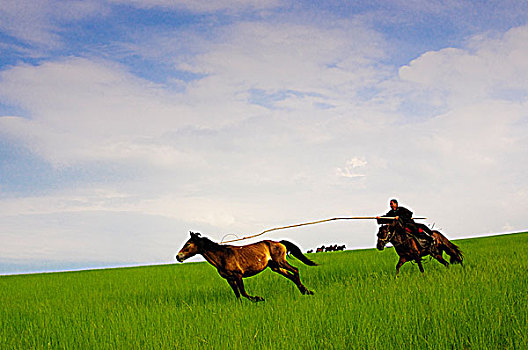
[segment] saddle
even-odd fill
[[[419,236],[416,235],[409,227],[405,227],[405,232],[414,239],[421,248],[426,250],[431,251],[434,249],[434,238],[432,242],[424,237],[426,234],[422,228],[418,227]]]

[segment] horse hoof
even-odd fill
[[[256,296],[251,299],[254,302],[258,302],[265,301],[265,299],[259,296]]]
[[[307,295],[314,295],[314,292],[309,290],[306,290],[304,294]]]

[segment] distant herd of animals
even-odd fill
[[[316,253],[324,252],[343,251],[345,250],[346,246],[344,245],[339,245],[335,244],[333,245],[325,247],[323,244],[321,247],[316,248]],[[314,252],[313,248],[312,250],[308,250],[307,253],[312,253]]]
[[[242,296],[252,301],[264,301],[262,297],[249,295],[244,288],[243,278],[254,276],[269,267],[273,271],[292,281],[303,295],[310,295],[315,294],[301,283],[299,270],[287,261],[286,256],[289,253],[305,264],[311,266],[318,266],[315,262],[306,257],[298,246],[286,240],[278,241],[264,240],[259,242],[241,246],[219,244],[197,233],[191,232],[190,238],[176,255],[176,260],[181,262],[197,254],[201,255],[212,265],[216,268],[221,277],[227,280],[237,299]],[[429,255],[447,267],[450,264],[463,264],[463,254],[459,248],[438,231],[433,231],[434,242],[426,244],[412,235],[396,222],[380,226],[378,231],[376,248],[381,251],[390,242],[399,256],[399,260],[396,266],[396,275],[398,275],[401,266],[408,261],[415,261],[423,274],[422,258]],[[319,248],[315,252],[333,251],[324,246]],[[339,250],[346,247],[334,245],[331,249]],[[444,252],[451,258],[448,263],[443,257]]]

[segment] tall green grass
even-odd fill
[[[246,288],[250,294],[264,296],[266,302],[237,301],[226,281],[219,277],[215,269],[206,263],[191,263],[146,267],[0,277],[0,349],[148,349],[191,348],[216,349],[220,348],[287,349],[309,348],[320,349],[528,349],[528,298],[528,233],[456,241],[466,255],[464,267],[454,265],[447,269],[435,261],[425,261],[425,274],[421,274],[416,265],[409,263],[402,268],[399,279],[394,277],[397,256],[393,249],[383,251],[367,250],[314,254],[309,256],[321,265],[309,268],[293,258],[290,262],[299,267],[304,284],[315,292],[315,296],[302,296],[291,281],[269,271],[245,280]]]

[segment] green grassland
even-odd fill
[[[218,349],[222,348],[291,349],[528,349],[528,233],[454,241],[465,252],[465,266],[454,265],[447,269],[435,261],[425,260],[425,274],[421,275],[416,265],[409,263],[403,266],[399,279],[394,276],[397,256],[392,248],[379,252],[374,249],[314,254],[308,255],[321,266],[307,267],[292,257],[290,262],[299,268],[304,284],[316,293],[312,296],[303,296],[290,281],[267,270],[261,274],[245,280],[248,293],[265,297],[265,302],[255,303],[245,300],[237,301],[226,281],[219,277],[215,269],[206,263],[189,263],[158,266],[0,277],[0,349]]]

